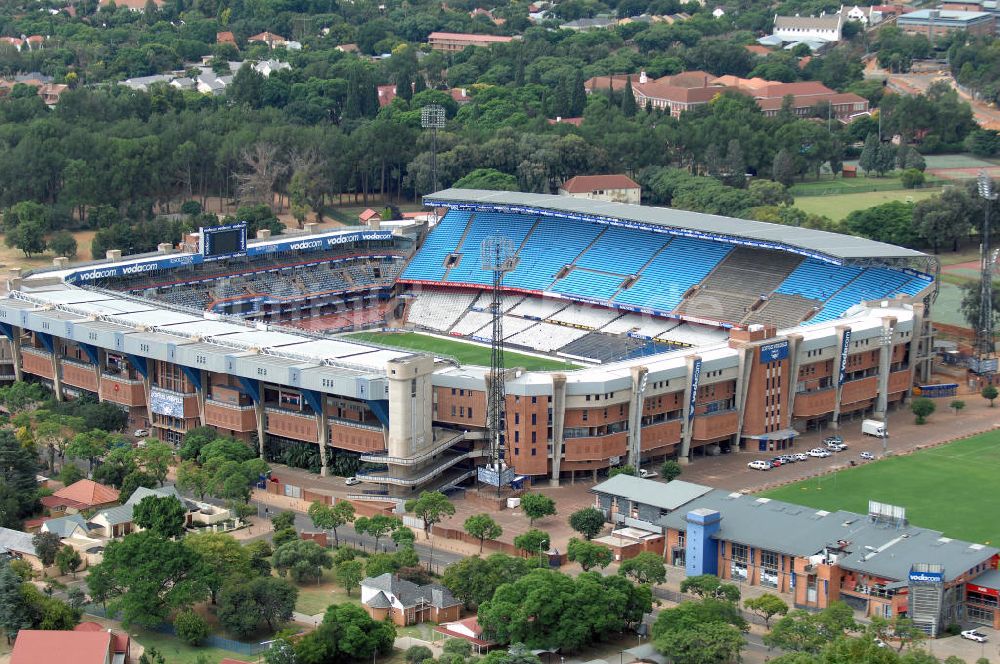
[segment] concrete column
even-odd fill
[[[744,411],[747,399],[750,382],[750,375],[752,371],[755,352],[753,347],[743,347],[739,349],[738,364],[738,370],[735,388],[735,394],[737,402],[738,420],[737,431],[735,435],[735,440],[732,446],[738,453],[739,443],[742,437],[742,429],[744,422]],[[774,341],[773,338],[767,341]]]
[[[200,381],[201,387],[196,387],[196,395],[198,404],[199,416],[199,422],[200,426],[206,426],[205,407],[206,396],[204,387],[206,383],[206,372],[203,370],[198,370],[200,375]]]
[[[796,396],[797,383],[797,379],[801,364],[801,359],[799,355],[802,345],[803,338],[801,334],[788,334],[789,348],[789,371],[787,384],[785,388],[788,393],[786,415],[784,426],[791,429],[793,420],[794,404]]]
[[[929,311],[923,304],[913,303],[913,318],[909,353],[911,380],[911,384],[918,380],[922,383],[930,382],[933,357],[933,326],[929,318]]]
[[[641,426],[645,392],[648,374],[648,368],[644,366],[635,366],[630,368],[631,378],[631,392],[629,405],[628,434],[629,445],[628,464],[637,469],[641,466]]]
[[[695,355],[686,356],[686,383],[684,392],[682,416],[683,420],[681,450],[678,460],[682,465],[690,462],[690,448],[693,430],[693,414],[691,410],[693,398],[692,393],[693,383],[695,378],[694,373],[696,364],[700,365],[701,356]],[[700,374],[698,378],[700,383]]]
[[[329,443],[329,426],[325,411],[326,400],[324,396],[323,401],[323,407],[322,411],[316,414],[317,425],[318,429],[318,439],[321,464],[320,476],[324,477],[328,476],[329,471],[327,457],[327,447]]]
[[[147,376],[142,376],[143,387],[146,405],[147,417],[150,427],[153,425],[153,414],[151,408],[151,379],[148,374],[152,372],[152,368],[148,362],[147,365]]]
[[[432,423],[433,407],[433,388],[430,379],[434,369],[433,357],[413,355],[386,362],[386,372],[389,389],[389,427],[388,448],[389,456],[403,458],[415,456],[434,444]]]
[[[565,401],[566,393],[566,375],[554,372],[551,376],[553,387],[552,399],[553,421],[552,425],[553,431],[552,442],[550,486],[559,486],[560,480],[562,453],[562,446],[564,442]]]
[[[15,374],[15,378],[18,382],[23,380],[23,356],[21,348],[21,338],[22,330],[18,327],[13,327],[13,339],[11,343],[12,354]]]
[[[836,326],[836,340],[833,374],[832,378],[835,382],[835,386],[836,395],[831,425],[833,429],[839,428],[839,421],[842,392],[842,385],[840,381],[840,377],[841,367],[845,365],[847,360],[843,352],[844,348],[844,336],[850,332],[850,326]],[[846,355],[850,353],[850,345],[846,350]]]
[[[258,436],[259,458],[263,460],[265,457],[264,445],[265,441],[265,414],[263,400],[258,400],[254,402],[254,410],[256,418],[257,432]]]
[[[61,363],[58,351],[59,351],[57,338],[53,336],[53,351],[51,355],[51,359],[53,371],[53,387],[57,401],[63,401],[64,397],[62,391],[61,368]]]
[[[895,317],[883,317],[881,335],[879,340],[880,346],[878,384],[878,392],[875,409],[875,414],[880,420],[885,421],[888,399],[889,377],[892,354],[892,340],[896,339],[895,327],[897,322]],[[882,344],[883,338],[889,338],[890,343]]]

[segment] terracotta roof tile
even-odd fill
[[[83,479],[54,493],[53,496],[60,499],[74,501],[79,504],[88,506],[101,505],[117,502],[119,498],[119,493],[116,489],[98,483],[88,479]]]
[[[111,634],[105,631],[20,630],[11,655],[10,664],[103,664],[107,661],[111,643]]]
[[[610,174],[608,175],[598,175],[576,176],[568,180],[561,185],[561,189],[570,193],[585,193],[596,190],[619,189],[636,189],[640,186],[625,174]]]

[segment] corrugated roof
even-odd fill
[[[679,480],[665,483],[623,474],[619,474],[593,487],[590,492],[608,494],[662,509],[675,510],[698,497],[712,491],[711,487]]]
[[[67,538],[71,536],[74,530],[78,527],[86,531],[88,530],[87,522],[80,514],[73,514],[45,521],[42,526],[42,530],[54,533],[58,535],[62,538]]]
[[[104,631],[23,630],[18,632],[9,664],[104,664],[108,658],[108,654],[111,649],[111,633]]]
[[[631,222],[647,226],[651,229],[680,234],[705,234],[722,241],[779,249],[830,258],[836,263],[846,259],[869,258],[922,258],[926,255],[917,251],[859,237],[799,227],[781,225],[667,208],[616,203],[553,195],[452,188],[427,195],[424,199],[427,204],[445,206],[494,206],[515,211],[531,212],[539,210],[552,215],[569,219],[584,217],[605,223]]]
[[[36,553],[31,534],[11,529],[0,527],[0,551],[5,550],[7,551],[35,556]]]

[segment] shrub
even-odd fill
[[[917,169],[913,168],[908,168],[901,173],[901,182],[905,188],[913,189],[922,186],[925,181],[925,177],[924,173]]]
[[[175,618],[174,623],[174,627],[177,637],[186,643],[193,646],[197,646],[209,636],[210,632],[207,622],[198,614],[191,610],[187,610],[178,614]]]

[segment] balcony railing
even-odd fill
[[[232,410],[245,411],[250,411],[254,410],[254,406],[252,404],[242,406],[228,402],[219,401],[211,399],[206,399],[206,405],[212,405]]]
[[[383,430],[383,426],[379,425],[368,424],[354,420],[330,417],[328,422],[331,424],[335,424],[363,430],[379,432],[380,434]]]
[[[445,451],[465,438],[465,433],[459,433],[436,445],[430,449],[410,457],[395,457],[389,456],[387,449],[384,453],[376,452],[361,455],[361,460],[366,462],[400,466],[414,466],[424,462]]]

